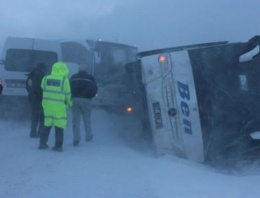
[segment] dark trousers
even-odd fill
[[[55,125],[55,147],[62,147],[63,144],[64,132],[63,128],[57,127]],[[40,136],[40,144],[42,145],[47,144],[49,136],[50,133],[52,128],[51,126],[49,127],[44,126],[44,130],[42,132]]]
[[[42,132],[44,125],[44,118],[43,109],[41,103],[41,101],[37,100],[30,100],[31,116],[31,127],[30,136],[40,136],[41,131]]]

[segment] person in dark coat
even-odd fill
[[[26,88],[28,93],[28,97],[30,105],[31,111],[31,122],[30,137],[32,138],[39,137],[44,125],[44,118],[43,109],[41,104],[42,98],[42,93],[41,82],[46,73],[46,68],[45,64],[41,63],[39,63],[29,74],[26,81]]]
[[[78,145],[81,139],[80,132],[80,121],[82,117],[85,131],[85,140],[87,141],[91,141],[93,137],[92,131],[91,128],[91,113],[92,101],[91,99],[96,96],[98,89],[96,82],[93,76],[87,72],[87,65],[83,65],[85,64],[79,66],[79,71],[71,77],[70,81],[71,85],[72,103],[73,101],[72,111],[73,133],[73,145],[76,146]]]

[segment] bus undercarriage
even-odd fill
[[[130,67],[130,72],[142,71],[142,83],[145,89],[147,100],[148,111],[155,149],[159,154],[170,153],[174,153],[179,156],[200,162],[206,162],[213,165],[228,166],[232,166],[242,161],[246,160],[250,161],[255,159],[255,156],[260,154],[260,142],[259,138],[260,128],[260,60],[259,52],[260,37],[256,36],[244,43],[237,43],[219,42],[177,47],[140,52],[139,55],[140,60]]]

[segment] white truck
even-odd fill
[[[145,102],[148,108],[147,113],[149,120],[155,149],[158,154],[173,153],[179,156],[199,162],[208,162],[214,164],[220,164],[224,166],[232,165],[239,160],[249,159],[255,153],[260,151],[260,143],[257,137],[260,132],[260,60],[259,51],[247,61],[241,62],[240,57],[246,53],[256,48],[259,48],[260,40],[260,36],[256,36],[244,43],[237,43],[219,42],[177,47],[139,52],[139,60],[135,63],[129,64],[129,71],[135,73],[141,73],[141,84],[145,91]]]

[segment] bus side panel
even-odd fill
[[[177,109],[177,114],[180,120],[181,126],[179,130],[181,131],[185,153],[187,158],[195,161],[202,162],[204,159],[204,151],[202,135],[200,122],[199,111],[193,75],[189,56],[187,51],[181,51],[177,52],[172,52],[173,75],[174,83],[176,91]]]

